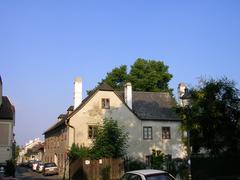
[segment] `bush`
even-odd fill
[[[124,160],[124,170],[125,172],[135,170],[142,169],[146,169],[146,164],[143,162],[139,160],[131,158],[127,158],[125,159]]]
[[[172,175],[176,176],[177,174],[182,178],[180,179],[187,180],[188,178],[188,166],[187,159],[182,159],[178,158],[176,159],[172,159],[169,163],[168,169],[167,169]]]
[[[7,163],[5,172],[5,176],[10,176],[15,177],[15,171],[16,163],[14,159],[10,159],[12,160],[7,160],[6,163]]]
[[[118,121],[105,119],[102,127],[100,126],[98,127],[97,134],[95,139],[93,139],[93,144],[91,148],[88,148],[81,145],[80,148],[77,144],[72,144],[71,151],[70,149],[69,156],[70,160],[72,160],[84,158],[99,159],[105,157],[119,158],[124,156],[126,152],[128,136],[126,132],[120,127],[119,127],[117,122]]]
[[[69,159],[72,161],[77,159],[86,158],[90,156],[90,153],[89,148],[85,147],[81,145],[80,147],[74,143],[74,145],[73,143],[70,151],[69,154]]]
[[[156,169],[165,169],[163,168],[164,162],[164,154],[159,150],[157,150],[157,151],[153,149],[152,151],[151,162],[151,168]]]
[[[124,156],[126,152],[128,136],[120,126],[119,128],[117,121],[110,119],[105,119],[103,125],[103,127],[99,127],[98,130],[96,138],[93,141],[93,145],[91,149],[91,154],[93,159],[98,159],[104,157],[108,157],[117,158],[122,157]]]

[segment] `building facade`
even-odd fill
[[[6,160],[10,160],[15,152],[14,151],[15,142],[14,137],[13,128],[15,124],[15,109],[14,107],[7,96],[3,96],[3,86],[2,80],[0,75],[0,133],[1,131],[0,140],[0,164],[6,164]]]
[[[132,91],[131,83],[127,83],[125,86],[124,91],[114,91],[111,87],[106,84],[102,84],[89,94],[85,99],[81,100],[82,86],[81,79],[77,78],[74,84],[74,106],[69,108],[67,112],[63,115],[60,115],[57,122],[44,133],[47,147],[45,151],[45,160],[57,162],[58,166],[62,167],[62,163],[67,160],[67,153],[73,143],[87,147],[91,146],[95,131],[97,126],[102,124],[105,118],[116,120],[121,127],[129,134],[127,155],[139,159],[143,161],[147,161],[153,150],[158,150],[175,158],[182,158],[186,156],[185,148],[182,142],[182,135],[179,128],[181,121],[174,112],[172,108],[175,106],[175,102],[169,93],[157,92],[140,92]],[[64,137],[62,141],[61,137]]]
[[[36,138],[33,140],[29,140],[20,150],[19,155],[17,161],[18,164],[26,162],[30,160],[43,160],[44,150],[44,144],[42,140],[39,139],[41,138]]]

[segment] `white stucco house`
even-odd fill
[[[13,128],[15,124],[15,109],[14,107],[7,96],[3,96],[3,91],[2,84],[3,86],[2,80],[0,75],[0,164],[6,164],[6,160],[10,160],[13,156],[15,143],[14,138]]]
[[[160,150],[165,154],[170,154],[173,158],[184,157],[185,155],[184,147],[181,140],[182,136],[179,129],[181,122],[180,120],[174,112],[173,108],[175,104],[174,100],[169,93],[163,92],[142,92],[132,91],[131,83],[126,83],[124,91],[114,91],[111,87],[106,84],[103,84],[98,87],[86,98],[82,101],[77,98],[82,96],[75,94],[74,111],[68,116],[67,125],[74,127],[69,129],[69,145],[75,143],[86,146],[90,146],[92,142],[92,137],[94,134],[94,127],[102,123],[105,118],[116,120],[120,126],[122,126],[129,133],[128,150],[128,156],[143,159],[143,160],[151,154],[153,149]],[[81,81],[75,81],[75,92],[80,93],[83,91],[76,89],[81,89]]]
[[[17,163],[19,164],[25,162],[27,162],[29,160],[43,160],[44,143],[43,142],[40,138],[35,138],[34,140],[30,140],[20,149],[18,158],[17,159]]]
[[[82,81],[80,78],[76,78],[74,84],[74,105],[69,108],[66,114],[61,114],[55,124],[44,132],[46,148],[45,149],[45,157],[47,161],[53,160],[60,163],[66,158],[66,154],[73,143],[86,146],[90,146],[94,137],[94,132],[97,125],[102,124],[105,118],[116,120],[121,127],[122,125],[124,129],[129,134],[127,155],[144,161],[147,160],[153,149],[158,150],[175,158],[183,158],[186,154],[185,148],[182,142],[182,134],[179,128],[181,121],[175,113],[173,109],[175,105],[175,101],[169,93],[165,92],[148,92],[132,91],[131,83],[127,83],[123,91],[115,91],[113,88],[106,84],[100,85],[94,90],[84,99],[82,99]]]

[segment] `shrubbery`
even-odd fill
[[[83,146],[79,146],[75,144],[73,144],[69,153],[69,158],[72,160],[83,158],[99,159],[104,157],[108,157],[117,158],[122,157],[125,155],[127,146],[127,140],[128,136],[121,127],[119,127],[117,122],[118,121],[105,119],[103,125],[104,126],[99,126],[97,130],[97,134],[95,139],[93,139],[93,143],[92,147],[88,148]]]
[[[6,161],[7,163],[5,172],[5,176],[10,176],[15,177],[15,171],[16,163],[14,159],[11,159]]]
[[[145,163],[139,160],[132,158],[125,158],[124,161],[124,168],[125,172],[129,171],[142,169],[146,169],[146,167],[147,167]]]
[[[82,146],[79,146],[75,144],[73,144],[69,153],[69,159],[72,160],[78,159],[81,158],[85,158],[90,157],[90,152],[89,148],[85,147],[81,145]]]

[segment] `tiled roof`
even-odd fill
[[[179,118],[175,112],[174,113],[173,107],[175,106],[175,102],[174,100],[169,93],[165,92],[147,92],[133,91],[132,96],[132,110],[140,119],[145,120],[179,120]],[[122,91],[118,91],[119,96],[124,100],[124,94]]]
[[[9,120],[13,120],[14,118],[15,111],[14,107],[9,100],[7,96],[2,96],[2,104],[0,106],[0,120],[5,119]]]
[[[54,129],[65,123],[66,118],[67,120],[67,115],[65,115],[64,118],[63,118],[59,121],[57,122],[45,131],[43,134],[47,134],[45,133],[49,132]]]
[[[175,106],[175,102],[174,100],[169,93],[165,92],[147,92],[133,91],[133,95],[132,97],[133,99],[132,110],[130,109],[136,116],[142,120],[157,120],[176,121],[180,120],[176,113],[174,112],[173,107]],[[98,90],[105,91],[114,91],[123,102],[124,102],[124,95],[123,91],[116,91],[115,92],[112,87],[106,84],[101,84],[96,88],[92,91],[89,94],[82,102],[73,112],[68,115],[66,115],[63,119],[56,123],[46,131],[45,130],[44,134],[54,129],[64,123],[66,119],[72,116],[86,104]]]

